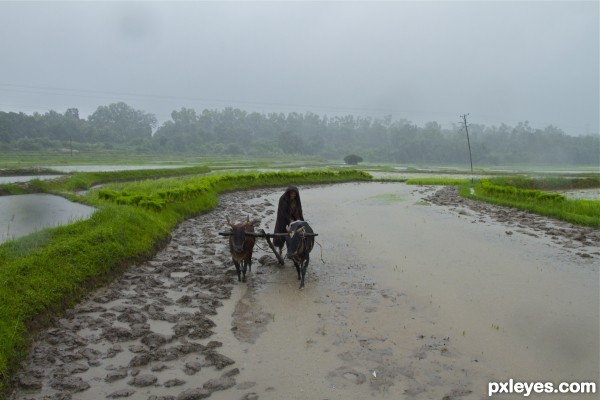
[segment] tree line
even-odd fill
[[[349,154],[361,156],[366,162],[388,162],[404,164],[451,164],[467,162],[469,157],[464,129],[460,123],[445,129],[435,121],[418,126],[405,119],[395,120],[390,117],[374,118],[349,115],[328,117],[310,113],[266,113],[248,112],[230,107],[219,110],[204,109],[201,113],[187,107],[173,111],[170,119],[159,126],[155,116],[121,102],[99,107],[86,118],[81,118],[77,108],[67,109],[63,114],[56,112],[27,114],[0,111],[0,151],[59,149],[74,149],[78,151],[91,151],[99,149],[125,148],[142,153],[178,153],[202,155],[248,155],[253,156],[298,154],[340,161]],[[496,126],[470,124],[469,129],[474,163],[482,165],[525,164],[599,165],[600,161],[600,135],[570,136],[557,127],[533,128],[526,122],[520,122],[514,127],[503,124]]]

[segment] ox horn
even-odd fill
[[[289,238],[293,238],[294,235],[296,231],[292,231],[289,224],[288,226],[287,224],[286,228],[287,234],[291,237]]]
[[[302,235],[302,236],[307,237],[311,237],[318,236],[318,234],[314,233],[310,233],[306,232],[305,227],[303,227],[299,229],[296,231]]]

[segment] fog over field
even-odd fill
[[[354,115],[406,119],[420,125],[433,120],[445,126],[460,122],[459,115],[469,113],[470,122],[489,125],[505,123],[513,127],[523,120],[540,129],[552,124],[570,135],[596,134],[599,130],[599,3],[534,1],[428,2],[252,2],[0,2],[0,111],[30,113],[78,109],[81,117],[87,117],[100,106],[121,101],[156,116],[159,124],[170,119],[172,111],[186,107],[198,111],[231,107],[262,113],[312,112],[321,115]]]

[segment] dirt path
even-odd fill
[[[215,211],[184,222],[173,233],[172,242],[151,261],[130,269],[122,278],[91,296],[41,335],[17,379],[12,399],[91,399],[114,398],[147,399],[352,399],[479,399],[485,397],[486,382],[511,377],[527,379],[597,379],[598,370],[598,287],[599,231],[571,226],[497,207],[465,202],[449,189],[417,188],[399,184],[347,184],[300,189],[306,216],[320,236],[312,256],[305,289],[299,292],[294,269],[288,264],[279,266],[263,241],[257,241],[252,271],[246,283],[238,284],[223,238],[216,234],[226,228],[225,216],[240,220],[249,214],[262,228],[272,227],[279,189],[223,194]],[[561,292],[560,298],[547,292]]]

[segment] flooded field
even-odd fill
[[[483,399],[490,381],[597,381],[599,372],[599,288],[600,232],[521,212],[488,205],[479,209],[460,203],[441,207],[432,197],[440,188],[408,186],[400,183],[357,183],[300,188],[305,217],[319,234],[306,277],[306,289],[298,290],[297,274],[289,261],[281,267],[262,239],[257,241],[252,270],[246,283],[238,283],[224,239],[217,234],[226,227],[226,215],[238,220],[248,215],[267,231],[273,226],[279,191],[268,189],[222,195],[217,210],[182,223],[173,234],[172,242],[151,261],[132,268],[122,277],[69,312],[33,346],[31,358],[18,377],[12,399],[40,399],[66,395],[79,400],[126,397],[132,399],[186,398],[237,399]],[[577,395],[584,400],[598,395]]]
[[[569,199],[579,199],[596,200],[600,200],[600,189],[583,189],[579,190],[558,192]]]
[[[71,202],[61,197],[47,194],[26,194],[28,195],[8,196],[0,196],[0,243],[20,237],[45,228],[68,224],[80,219],[88,218],[95,210],[91,207],[76,203]]]

